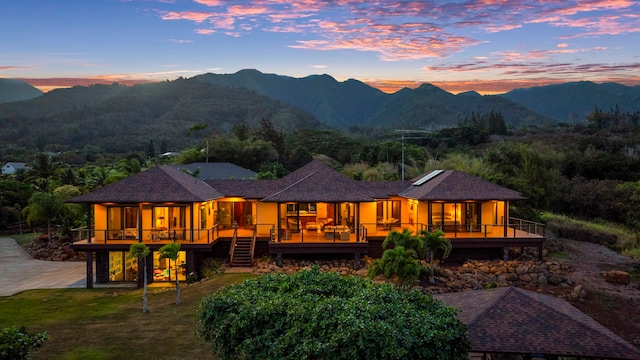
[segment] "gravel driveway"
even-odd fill
[[[82,288],[86,287],[86,262],[80,262],[44,261],[34,259],[16,243],[14,239],[0,237],[0,296],[9,296],[25,290],[38,289],[67,288]]]

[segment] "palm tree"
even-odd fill
[[[416,258],[417,256],[416,251],[412,249],[406,249],[402,246],[395,247],[397,248],[385,250],[381,259],[377,259],[372,262],[367,273],[368,277],[373,278],[381,273],[388,278],[396,277],[396,283],[398,286],[405,287],[412,285],[418,280],[420,273],[420,264]]]
[[[33,221],[43,221],[47,223],[48,242],[51,243],[52,234],[51,227],[53,221],[60,215],[64,213],[65,209],[64,203],[61,196],[57,194],[46,192],[35,192],[28,201],[28,206],[23,209],[23,213],[26,214],[26,220],[30,223]]]
[[[147,313],[147,282],[146,259],[150,252],[150,250],[145,244],[141,243],[135,243],[130,246],[128,257],[131,258],[137,258],[139,263],[142,262],[142,266],[138,265],[138,277],[142,274],[143,278],[143,307],[142,309],[143,313]]]
[[[30,164],[31,168],[29,172],[32,181],[38,179],[45,179],[46,188],[44,186],[43,190],[48,190],[49,183],[59,167],[60,167],[60,163],[55,161],[52,157],[47,155],[43,153],[39,153],[34,161]]]
[[[423,230],[420,232],[420,236],[423,240],[424,251],[429,253],[430,257],[430,283],[435,283],[434,270],[434,260],[436,251],[441,250],[443,251],[442,259],[448,257],[451,251],[452,247],[450,240],[444,237],[444,231],[438,229],[433,232],[429,232],[428,230]]]
[[[400,246],[404,247],[406,249],[411,249],[415,251],[419,259],[424,258],[425,254],[423,240],[422,236],[415,236],[410,230],[405,228],[401,233],[395,230],[390,231],[384,241],[382,245],[385,249],[391,244],[395,246],[395,247]]]
[[[159,258],[162,259],[167,258],[174,261],[174,267],[176,270],[175,278],[176,282],[176,305],[180,305],[180,289],[178,276],[177,263],[176,263],[179,256],[180,248],[180,244],[173,242],[167,244],[163,246],[159,249]]]

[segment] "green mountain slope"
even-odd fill
[[[597,108],[607,111],[618,106],[621,112],[634,112],[640,110],[640,86],[630,87],[615,83],[596,84],[592,82],[585,81],[581,82],[574,82],[523,89],[517,89],[501,95],[539,113],[560,121],[566,121],[583,120]]]
[[[36,144],[59,144],[61,148],[80,149],[87,145],[98,146],[108,151],[118,153],[144,149],[145,144],[152,140],[157,144],[164,140],[175,150],[197,140],[205,134],[188,135],[188,130],[195,125],[207,124],[207,135],[222,131],[229,133],[233,125],[243,122],[251,128],[257,128],[261,118],[266,118],[273,122],[276,129],[286,132],[307,128],[322,128],[322,124],[311,115],[284,103],[273,100],[246,89],[234,89],[216,86],[191,79],[181,79],[159,83],[138,85],[131,87],[116,85],[104,85],[54,90],[35,100],[0,105],[0,143],[32,146]]]
[[[389,98],[381,108],[369,121],[366,125],[374,127],[383,127],[387,128],[396,127],[430,129],[448,127],[459,124],[462,120],[473,112],[480,113],[498,112],[502,114],[506,123],[510,126],[539,125],[551,122],[551,120],[533,112],[525,107],[510,100],[495,96],[481,96],[474,92],[470,92],[454,95],[430,84],[424,84],[415,90],[405,89],[389,96]]]
[[[362,126],[388,128],[401,127],[408,128],[413,127],[424,128],[456,126],[461,119],[473,112],[500,112],[510,126],[548,123],[548,119],[522,106],[503,98],[467,93],[456,96],[432,85],[426,84],[417,89],[404,89],[393,94],[387,94],[356,80],[351,79],[340,83],[329,75],[315,75],[302,78],[296,78],[262,73],[256,70],[242,70],[233,74],[206,74],[194,77],[201,81],[223,86],[247,88],[274,99],[280,100],[307,111],[327,125],[343,129],[353,126]]]
[[[274,99],[286,102],[312,114],[326,124],[333,127],[344,128],[354,125],[362,125],[376,111],[386,97],[386,94],[359,81],[351,79],[340,83],[328,75],[314,75],[302,78],[296,78],[271,74],[265,74],[255,70],[242,70],[233,74],[207,74],[196,76],[199,81],[223,86],[247,88]]]
[[[42,95],[42,91],[20,80],[0,78],[0,103],[5,103],[26,100],[36,98]]]

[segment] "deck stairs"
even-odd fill
[[[235,247],[232,256],[230,264],[233,267],[252,267],[252,237],[238,237],[235,242]]]

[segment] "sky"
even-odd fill
[[[394,92],[404,87],[414,88],[423,83],[430,83],[453,93],[473,90],[483,94],[503,93],[515,89],[572,81],[616,82],[628,85],[640,85],[640,0],[543,0],[538,1],[516,0],[375,1],[271,0],[249,1],[201,0],[2,0],[0,7],[0,78],[17,78],[46,91],[61,87],[116,82],[127,85],[145,82],[171,80],[206,73],[230,74],[245,69],[296,77],[327,73],[339,81],[356,79],[387,92]]]

